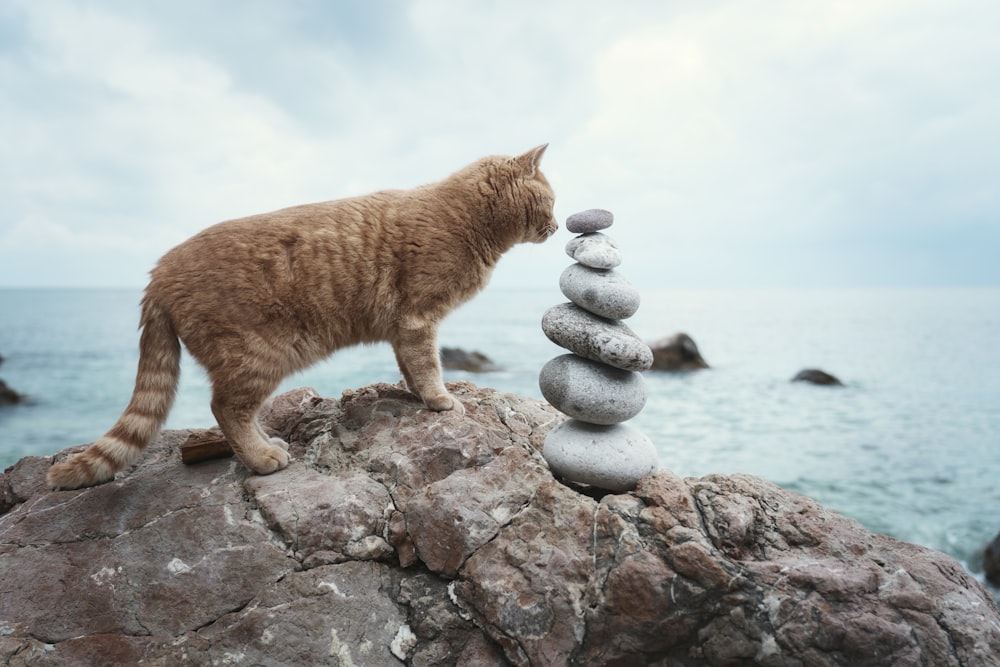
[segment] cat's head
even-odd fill
[[[519,204],[521,221],[523,225],[521,242],[541,243],[553,235],[559,229],[554,213],[555,194],[551,186],[538,166],[548,144],[544,144],[516,157],[510,159],[511,170],[514,177],[513,193]]]

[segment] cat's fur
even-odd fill
[[[538,167],[545,145],[519,156],[483,158],[439,182],[409,190],[382,191],[365,196],[294,207],[214,225],[169,251],[154,269],[142,303],[140,355],[134,395],[118,422],[88,449],[50,468],[47,479],[54,488],[75,488],[102,483],[133,463],[160,429],[172,405],[178,380],[181,341],[207,371],[213,387],[212,411],[237,457],[252,471],[265,475],[288,465],[285,443],[268,437],[256,421],[258,409],[286,376],[353,344],[389,341],[407,386],[433,411],[465,411],[461,403],[447,392],[442,380],[437,345],[437,326],[447,313],[482,289],[503,252],[519,242],[542,242],[556,230],[553,190]]]

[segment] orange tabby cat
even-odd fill
[[[518,242],[544,242],[556,229],[553,191],[538,166],[546,146],[540,146],[518,157],[486,157],[439,182],[409,190],[390,190],[353,198],[294,207],[214,225],[169,251],[154,269],[142,303],[140,353],[136,384],[130,403],[114,426],[86,450],[50,468],[47,479],[54,488],[76,488],[105,482],[132,463],[159,431],[171,408],[179,375],[180,341],[205,368],[213,386],[212,411],[237,457],[252,471],[265,475],[288,465],[285,442],[267,436],[257,422],[257,410],[285,377],[326,357],[340,347],[388,340],[408,388],[432,410],[465,412],[462,405],[443,385],[437,347],[437,326],[446,314],[484,287],[501,254]]]

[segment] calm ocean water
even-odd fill
[[[758,475],[814,498],[875,530],[952,554],[975,571],[976,554],[1000,528],[1000,289],[645,291],[640,311],[627,323],[647,341],[683,330],[694,338],[712,369],[691,374],[646,374],[651,396],[644,411],[632,421],[658,445],[661,465],[683,476],[739,472]],[[137,361],[138,290],[0,290],[0,379],[31,397],[29,404],[0,409],[0,469],[27,455],[44,455],[97,438],[113,423],[129,399]],[[544,310],[564,300],[556,288],[543,291],[507,291],[491,288],[451,315],[442,328],[440,344],[482,351],[506,368],[482,376],[450,371],[446,377],[540,398],[536,374],[548,359],[563,352],[545,338],[538,325]],[[309,385],[328,397],[371,382],[399,379],[390,348],[380,345],[340,351],[327,361],[286,381],[284,388]],[[208,383],[202,371],[185,355],[179,395],[167,428],[211,426]],[[800,368],[819,367],[843,379],[845,388],[816,387],[788,381]]]

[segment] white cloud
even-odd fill
[[[7,204],[0,225],[0,284],[8,283],[2,254],[33,220],[49,221],[51,242],[72,237],[110,272],[102,280],[139,284],[154,256],[213,221],[291,204],[431,181],[484,153],[516,152],[551,141],[544,167],[557,189],[559,216],[595,205],[616,211],[622,245],[635,248],[628,272],[666,280],[752,282],[754,266],[770,260],[777,281],[796,275],[813,247],[818,264],[836,264],[836,247],[869,243],[866,256],[879,257],[901,233],[917,229],[930,243],[946,224],[968,230],[981,243],[985,221],[996,219],[1000,198],[991,177],[1000,165],[1000,133],[993,120],[1000,112],[1000,51],[992,34],[1000,6],[975,0],[810,3],[758,1],[588,3],[582,2],[460,4],[443,0],[415,0],[375,6],[172,3],[169,7],[131,3],[13,3],[0,10],[0,29],[19,33],[0,50],[0,121],[5,149],[0,159],[0,195]],[[519,250],[496,274],[496,281],[523,284],[566,263],[559,248]],[[127,252],[129,236],[164,244],[114,268],[98,250]],[[803,253],[784,275],[774,260],[776,243]],[[57,268],[38,261],[39,280],[52,281]]]

